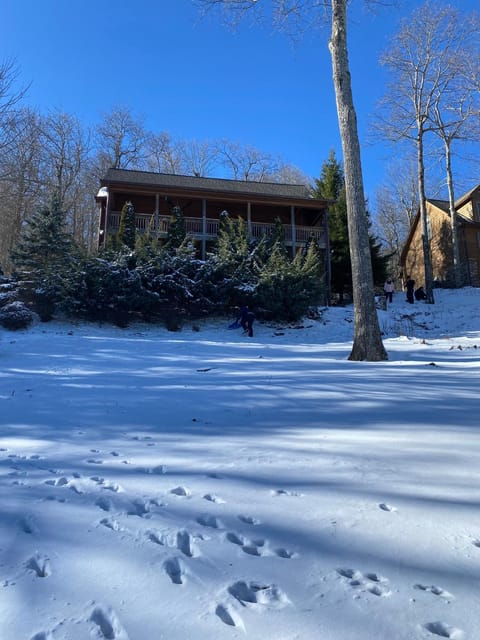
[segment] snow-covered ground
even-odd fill
[[[320,320],[289,328],[256,323],[253,339],[226,328],[226,322],[210,322],[175,333],[145,325],[121,329],[93,325],[41,324],[22,332],[0,331],[0,640],[230,640],[433,640],[440,638],[479,640],[480,636],[480,289],[458,291],[435,290],[436,305],[407,305],[398,293],[388,311],[379,313],[390,361],[379,363],[350,362],[352,308],[327,308]]]

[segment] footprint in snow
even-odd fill
[[[246,545],[242,546],[242,551],[248,555],[259,557],[262,555],[261,551],[257,546],[249,544],[250,545]]]
[[[248,543],[248,542],[244,537],[237,534],[233,532],[228,532],[226,535],[226,539],[230,542],[237,545],[242,546]]]
[[[182,563],[179,559],[174,557],[168,559],[164,562],[163,567],[173,584],[183,584],[185,576],[185,570]]]
[[[185,556],[190,557],[194,557],[199,555],[198,550],[196,546],[193,541],[191,534],[186,530],[182,530],[177,532],[176,541],[176,546]]]
[[[105,518],[100,521],[100,524],[107,528],[112,530],[113,531],[122,531],[122,527],[121,526],[118,522],[117,520],[110,518]]]
[[[149,500],[137,499],[131,503],[132,505],[131,510],[127,511],[127,515],[131,515],[140,517],[145,518],[151,517],[150,514],[151,503]]]
[[[31,535],[38,533],[38,527],[34,518],[30,515],[26,515],[21,519],[20,524],[20,529],[25,533]]]
[[[396,512],[397,510],[397,508],[388,504],[384,503],[381,503],[378,505],[381,510],[388,512]]]
[[[242,551],[248,555],[257,556],[263,555],[262,551],[265,544],[265,540],[261,539],[250,540],[240,535],[233,532],[228,532],[226,535],[226,540],[241,547]]]
[[[431,593],[434,595],[439,596],[448,600],[453,599],[454,596],[449,592],[437,586],[433,585],[429,585],[415,584],[414,587],[415,589],[420,590]]]
[[[88,464],[92,464],[99,465],[103,464],[103,460],[99,459],[93,459],[91,458],[86,460],[86,461]]]
[[[118,484],[113,482],[107,481],[102,477],[97,476],[93,476],[89,479],[94,482],[102,488],[100,489],[111,491],[115,493],[122,493],[126,491]]]
[[[215,611],[216,615],[220,618],[221,621],[230,626],[239,627],[244,630],[244,624],[242,619],[238,613],[231,607],[227,605],[223,604],[218,604]]]
[[[165,545],[165,540],[162,534],[159,533],[155,531],[148,531],[147,530],[146,535],[149,540],[154,543],[162,546]]]
[[[444,638],[448,638],[452,640],[461,640],[465,637],[463,631],[457,628],[451,626],[443,622],[438,621],[425,624],[425,628],[431,633],[437,636]]]
[[[228,588],[228,592],[243,606],[256,605],[262,605],[268,608],[280,608],[288,604],[289,600],[282,590],[275,585],[261,583],[253,581],[249,582],[241,581],[237,581]]]
[[[250,516],[244,515],[240,514],[242,515],[238,515],[238,519],[244,523],[250,525],[258,525],[260,524],[260,520]]]
[[[49,558],[45,556],[44,557],[37,555],[30,558],[26,563],[26,568],[36,574],[37,577],[41,578],[45,578],[51,575],[51,570]]]
[[[279,489],[277,490],[272,490],[271,493],[274,496],[289,496],[300,497],[304,495],[298,492],[283,489]]]
[[[59,503],[65,503],[68,501],[64,498],[60,498],[56,496],[52,495],[48,495],[47,497],[46,495],[45,501],[55,501]]]
[[[275,549],[275,554],[279,557],[285,559],[290,559],[298,557],[297,553],[292,551],[285,548],[277,548],[279,549]]]
[[[140,473],[159,475],[163,475],[167,473],[166,466],[164,465],[158,465],[154,467],[138,467],[134,470]]]
[[[179,486],[175,488],[170,490],[170,493],[179,496],[187,497],[191,496],[191,492],[187,487],[181,486]]]
[[[128,640],[128,635],[120,623],[114,611],[110,608],[104,608],[97,605],[92,612],[89,619],[97,626],[97,632],[102,635],[98,636],[107,640]]]
[[[108,498],[103,497],[99,497],[95,502],[95,505],[99,507],[101,509],[106,512],[111,511],[113,504],[112,506],[112,501]]]
[[[53,640],[53,636],[51,632],[49,631],[45,632],[43,631],[35,634],[31,639],[32,640]]]
[[[57,487],[59,487],[67,485],[69,481],[66,477],[62,476],[62,477],[55,479],[47,480],[46,479],[45,484]]]
[[[209,514],[198,516],[197,521],[198,523],[203,526],[217,529],[222,528],[223,525],[219,519]]]
[[[386,597],[391,595],[391,591],[388,587],[388,580],[376,573],[369,573],[363,574],[359,571],[349,568],[338,568],[337,573],[348,581],[349,586],[356,588],[362,588],[373,595],[380,597]]]
[[[226,502],[224,499],[214,494],[205,494],[202,498],[206,500],[217,504],[225,504]]]
[[[480,540],[474,540],[472,543],[475,547],[480,548]]]

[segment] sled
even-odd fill
[[[240,328],[240,323],[237,321],[235,321],[228,325],[228,329],[236,329]]]

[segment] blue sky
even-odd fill
[[[15,58],[20,68],[22,81],[30,84],[27,101],[43,111],[54,108],[76,115],[84,124],[94,124],[115,105],[129,106],[134,113],[144,117],[146,126],[155,132],[168,131],[174,138],[204,140],[223,138],[279,155],[311,177],[317,176],[332,147],[340,160],[341,153],[328,47],[328,29],[308,34],[295,46],[283,35],[273,30],[271,26],[243,22],[235,32],[223,25],[217,12],[202,19],[198,8],[189,0],[84,0],[80,3],[60,0],[3,0],[0,11],[1,25],[0,58]],[[349,33],[351,70],[362,148],[363,171],[367,196],[372,197],[394,152],[386,146],[366,144],[366,136],[369,119],[376,102],[383,93],[385,77],[377,59],[397,28],[400,17],[421,4],[416,0],[403,0],[403,8],[379,7],[376,14],[367,11],[360,0],[355,0],[352,5]],[[466,12],[478,8],[478,0],[452,0]]]

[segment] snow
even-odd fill
[[[47,323],[19,332],[0,331],[0,471],[1,489],[0,548],[0,640],[225,640],[434,640],[439,638],[480,639],[480,453],[479,422],[480,289],[468,288],[459,291],[435,290],[436,305],[407,304],[399,293],[387,311],[378,311],[390,361],[378,363],[350,362],[353,308],[324,308],[321,320],[283,327],[255,322],[253,339],[228,329],[228,320],[203,322],[175,334],[146,324],[124,329],[85,324]]]

